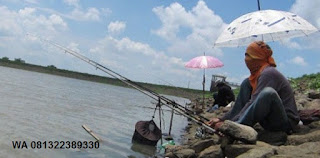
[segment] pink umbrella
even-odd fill
[[[198,68],[202,69],[211,68],[222,67],[224,64],[218,59],[211,56],[200,56],[196,57],[192,59],[184,65],[186,66],[184,67],[191,68]]]
[[[205,69],[208,68],[215,68],[224,66],[224,64],[218,59],[214,57],[210,56],[205,56],[205,53],[203,56],[199,56],[192,59],[184,65],[186,66],[184,67],[191,68],[204,69],[203,80],[202,85],[203,83],[203,103],[204,103],[204,98],[205,86]]]

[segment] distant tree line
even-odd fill
[[[12,61],[8,59],[10,58],[6,57],[2,57],[0,60],[0,61],[5,62],[12,62],[16,63],[25,64],[25,61],[20,58],[16,58]]]
[[[19,64],[28,64],[24,61],[26,60],[22,60],[21,58],[15,58],[15,59],[11,61],[8,57],[2,57],[0,60],[2,62],[12,63]],[[48,65],[47,68],[52,69],[57,69],[57,67],[53,65]]]

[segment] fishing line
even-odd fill
[[[157,101],[161,100],[160,101],[159,104],[164,105],[176,111],[182,115],[190,119],[200,125],[214,132],[216,131],[203,122],[205,121],[209,121],[208,119],[200,115],[195,114],[190,110],[172,100],[165,97],[137,83],[136,83],[112,70],[92,60],[83,55],[68,48],[62,46],[49,40],[43,39],[34,35],[28,34],[26,35],[30,36],[37,37],[37,38],[62,50],[66,53],[67,53],[83,61],[104,72],[117,79],[130,86],[144,94]]]

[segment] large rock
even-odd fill
[[[309,128],[314,129],[320,129],[320,121],[315,121],[311,123],[308,125]]]
[[[224,151],[224,156],[229,157],[236,157],[242,154],[247,152],[252,149],[259,148],[270,148],[275,149],[275,147],[270,145],[270,144],[265,143],[260,141],[257,141],[256,145],[239,144],[236,144],[228,145],[225,147],[223,153]]]
[[[309,125],[299,125],[295,127],[294,130],[294,134],[296,135],[300,135],[304,134],[309,133],[311,129],[310,129]]]
[[[255,144],[256,142],[258,133],[252,128],[252,127],[236,123],[236,122],[225,120],[223,124],[220,126],[218,130],[222,132],[224,134],[236,140],[239,140],[245,143],[251,144]]]
[[[320,142],[310,142],[295,146],[281,146],[277,149],[277,153],[278,155],[274,157],[299,157],[303,158],[308,157],[315,157],[313,158],[319,157],[320,153]]]
[[[308,103],[307,104],[305,108],[308,109],[320,109],[320,99],[315,99],[310,102]]]
[[[249,151],[242,154],[236,157],[239,158],[267,158],[273,156],[275,154],[276,150],[275,148],[265,147],[258,147],[260,148],[256,148],[249,150]]]
[[[205,140],[201,140],[194,143],[190,145],[191,150],[192,149],[197,153],[198,153],[212,145],[216,144],[215,143],[213,139],[209,139]]]
[[[296,99],[296,101],[297,109],[300,110],[306,109],[306,107],[309,103],[311,101],[307,101],[309,100],[305,97],[301,98]]]
[[[315,130],[317,131],[314,131],[310,133],[303,135],[292,135],[288,136],[288,139],[286,144],[291,145],[298,145],[308,142],[315,142],[320,141],[320,130]]]
[[[174,152],[180,150],[189,148],[187,146],[179,145],[169,145],[171,144],[165,146],[165,151],[168,152]]]
[[[221,149],[219,145],[213,145],[215,146],[211,146],[207,148],[201,152],[200,153],[198,157],[199,158],[223,158],[222,150]]]
[[[174,155],[178,158],[196,158],[196,155],[194,150],[190,149],[182,149],[184,150],[179,150],[174,153]]]
[[[265,131],[260,131],[258,134],[258,140],[261,141],[265,142],[272,145],[277,145],[277,146],[285,144],[287,140],[287,134],[284,132],[278,131],[280,132],[273,132],[267,131],[263,130]]]

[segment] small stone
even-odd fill
[[[308,97],[312,99],[320,99],[320,92],[314,90],[310,90],[308,93]]]

